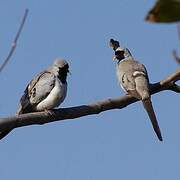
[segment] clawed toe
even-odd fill
[[[52,110],[48,110],[46,109],[45,111],[46,113],[54,118],[55,117],[55,113],[53,109]]]

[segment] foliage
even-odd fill
[[[149,12],[146,17],[146,20],[150,22],[163,23],[167,23],[180,21],[180,0],[157,0],[156,4],[154,6]]]

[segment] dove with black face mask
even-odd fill
[[[130,95],[142,101],[143,105],[147,112],[152,124],[154,130],[159,140],[162,141],[162,137],[161,133],[157,120],[152,104],[149,89],[149,80],[148,75],[146,69],[144,65],[135,60],[130,52],[127,48],[121,48],[118,41],[111,39],[110,42],[110,47],[112,47],[115,53],[115,55],[112,59],[117,61],[116,70],[117,77],[119,82],[124,90]]]

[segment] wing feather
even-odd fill
[[[20,106],[18,112],[17,110],[17,114],[21,114],[35,111],[35,108],[37,104],[47,97],[47,96],[51,91],[53,88],[55,84],[55,75],[52,73],[47,71],[43,71],[30,81],[25,90],[23,95],[20,100]]]

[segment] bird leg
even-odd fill
[[[51,116],[54,120],[55,117],[55,113],[53,109],[45,109],[44,112]]]

